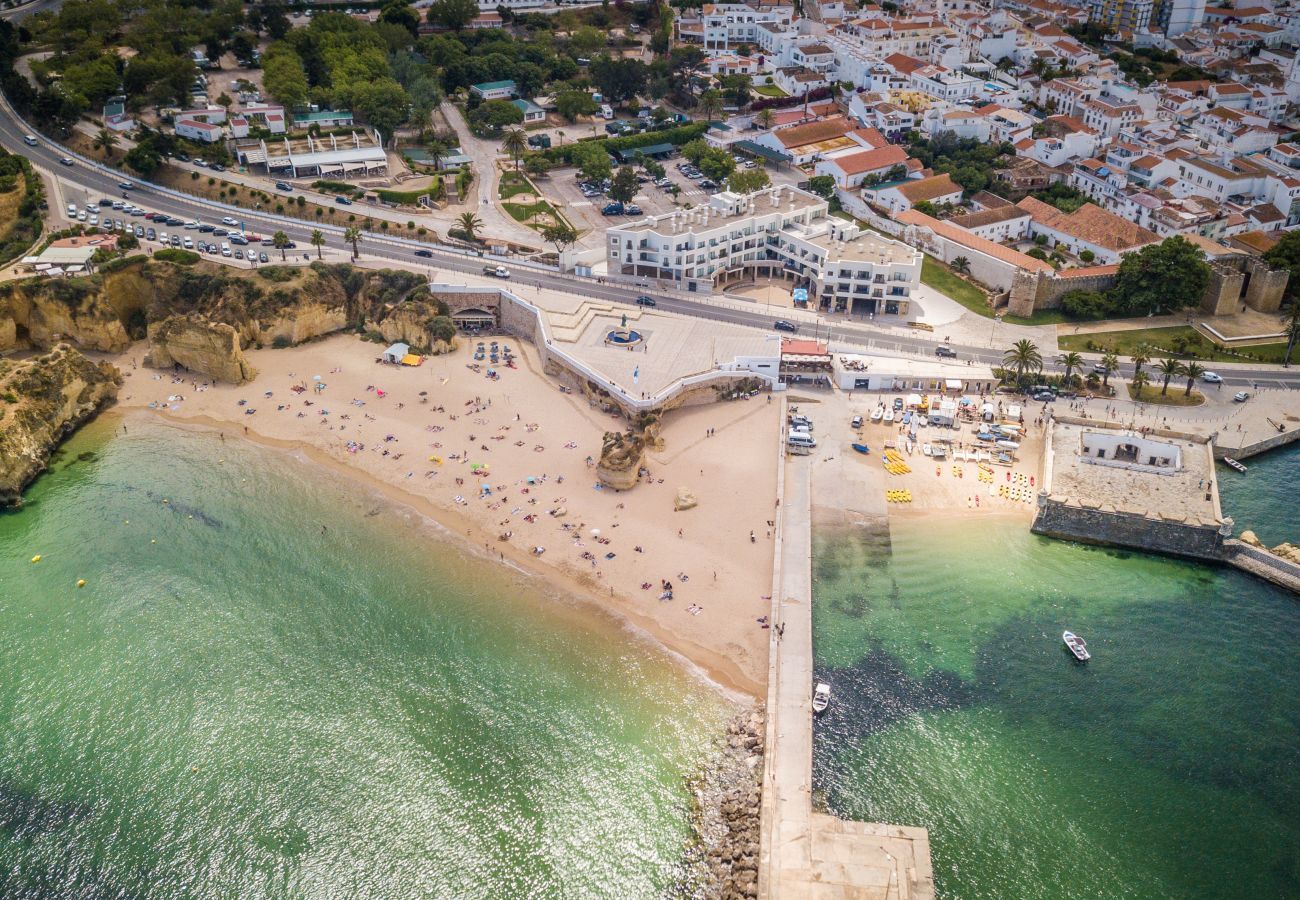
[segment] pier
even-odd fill
[[[861,898],[865,900],[933,900],[935,894],[927,830],[923,828],[846,821],[812,809],[813,688],[811,499],[812,457],[790,457],[778,471],[778,510],[771,612],[771,641],[761,816],[761,847],[759,867],[759,897],[792,900],[803,898]]]

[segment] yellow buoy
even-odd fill
[[[31,562],[34,563],[39,563],[43,557],[39,554],[32,557]]]
[[[151,544],[156,544],[156,539],[151,539]]]
[[[76,584],[77,587],[80,588],[84,587],[86,583],[85,579],[79,579]]]

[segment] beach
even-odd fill
[[[258,378],[243,386],[205,385],[201,379],[140,367],[138,352],[113,359],[127,377],[118,403],[121,412],[147,414],[177,425],[216,430],[225,441],[245,439],[297,453],[313,465],[329,465],[435,520],[485,557],[543,575],[575,598],[622,618],[694,664],[724,687],[757,697],[764,688],[769,634],[758,621],[768,610],[772,565],[771,526],[776,504],[778,405],[763,398],[685,408],[666,413],[662,427],[663,449],[646,453],[647,477],[625,493],[598,487],[595,471],[604,432],[624,430],[627,421],[602,412],[542,373],[533,348],[510,337],[496,339],[516,352],[517,368],[495,367],[496,380],[471,368],[473,342],[415,368],[378,363],[383,347],[343,335],[292,348],[247,351]],[[698,507],[676,513],[673,498],[685,487],[698,499]]]

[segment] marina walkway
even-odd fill
[[[921,828],[844,821],[812,810],[812,695],[813,679],[811,551],[811,485],[813,457],[791,457],[783,467],[774,577],[765,764],[763,785],[759,898],[838,900],[934,900],[928,833]]]

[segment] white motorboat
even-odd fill
[[[928,457],[932,455],[932,446],[928,443],[923,443],[922,448],[923,455]]]
[[[814,713],[819,714],[825,711],[829,704],[831,689],[829,685],[825,683],[818,683],[815,689],[812,703]]]
[[[870,415],[870,421],[873,423],[879,423],[884,415],[884,411],[882,407],[878,407],[872,411]]]
[[[1090,658],[1090,654],[1086,647],[1086,642],[1080,637],[1069,631],[1064,631],[1062,637],[1064,643],[1076,659],[1080,661],[1088,661]]]
[[[883,415],[883,420],[885,424],[890,424],[895,420],[894,411],[891,409],[887,409]]]

